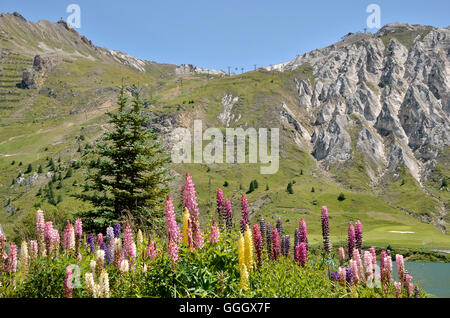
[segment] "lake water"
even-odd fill
[[[450,263],[415,262],[405,262],[405,268],[413,278],[412,282],[430,294],[435,297],[441,297],[450,298]],[[397,281],[398,279],[395,262],[393,262],[393,275]]]

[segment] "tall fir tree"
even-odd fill
[[[130,108],[128,97],[125,92],[125,87],[121,86],[118,100],[119,111],[112,113],[108,111],[109,123],[112,127],[111,131],[104,133],[102,140],[96,143],[91,153],[98,158],[95,167],[87,170],[86,183],[82,186],[85,190],[80,194],[74,195],[79,199],[90,202],[94,208],[89,211],[78,213],[88,228],[97,229],[102,229],[124,219],[130,219],[143,227],[149,227],[157,230],[164,224],[163,216],[164,200],[168,190],[168,171],[164,166],[171,161],[157,140],[158,135],[146,127],[150,119],[142,113],[143,103],[138,92],[132,100]]]

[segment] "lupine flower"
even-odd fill
[[[276,227],[278,232],[278,234],[281,238],[283,232],[282,229],[282,222],[281,218],[278,218],[276,223]]]
[[[139,247],[143,244],[144,240],[143,234],[140,228],[137,233],[137,239],[136,237],[137,242],[137,246]],[[181,235],[180,238],[181,240]]]
[[[299,229],[295,229],[294,238],[294,254],[295,256],[295,252],[296,246],[300,244],[300,233]]]
[[[99,278],[99,282],[101,294],[101,297],[105,298],[109,298],[110,296],[109,279],[107,271],[103,269],[101,274]]]
[[[178,261],[178,251],[179,247],[177,243],[174,240],[170,240],[168,243],[168,253],[170,257],[171,257],[174,262]]]
[[[63,249],[67,251],[70,251],[74,245],[72,242],[72,226],[70,222],[71,221],[67,221],[64,229],[63,240]]]
[[[99,277],[104,267],[105,258],[105,254],[104,250],[100,249],[96,251],[96,257],[95,272],[95,276],[98,277]]]
[[[347,245],[348,253],[348,254],[350,258],[352,254],[353,256],[353,250],[355,247],[355,229],[352,223],[350,221],[348,228],[348,247]]]
[[[97,236],[97,243],[100,247],[103,243],[103,235],[102,233],[98,233]]]
[[[72,293],[73,289],[72,282],[72,271],[70,266],[67,266],[65,271],[66,275],[64,281],[64,297],[67,298],[72,298]]]
[[[240,270],[245,263],[245,243],[243,234],[240,231],[238,242],[238,260],[239,268]]]
[[[225,203],[226,222],[226,226],[229,231],[231,229],[233,224],[232,221],[232,213],[231,202],[230,200],[226,200]]]
[[[91,234],[90,234],[87,239],[87,241],[89,249],[89,253],[91,254],[95,252],[95,239],[93,235]]]
[[[220,235],[218,227],[214,218],[212,224],[210,231],[210,242],[211,244],[215,244],[215,243],[219,242]]]
[[[278,229],[276,228],[274,228],[272,232],[272,258],[273,260],[277,260],[279,257],[281,253],[280,239],[278,233]]]
[[[338,251],[340,264],[342,266],[344,266],[345,258],[345,254],[344,249],[345,248],[341,247],[340,246]]]
[[[41,256],[45,256],[45,224],[44,213],[42,210],[38,210],[36,216],[36,228],[37,238],[39,249]]]
[[[412,276],[410,276],[405,270],[405,274],[404,287],[407,292],[409,298],[410,297],[413,295],[413,289],[414,285],[411,282]]]
[[[108,265],[112,264],[114,261],[114,232],[113,227],[108,227],[106,230],[106,248],[105,257]]]
[[[359,251],[360,255],[361,254],[363,243],[363,239],[362,224],[360,220],[357,220],[356,222],[355,235],[356,243],[356,247]]]
[[[356,274],[357,272],[358,278],[359,280],[363,280],[365,277],[364,273],[363,272],[363,267],[362,262],[358,249],[354,249],[353,252],[353,259],[356,263],[357,269]]]
[[[349,265],[346,269],[346,281],[348,285],[352,285],[353,281],[353,275],[354,277],[353,270],[353,269],[351,265]]]
[[[380,272],[382,271],[384,267],[386,254],[385,250],[382,250],[380,254]]]
[[[307,254],[306,243],[304,242],[302,242],[296,246],[295,253],[295,260],[299,262],[302,267],[304,267],[306,263],[307,259]]]
[[[184,205],[188,208],[190,215],[190,219],[192,232],[193,242],[193,249],[200,249],[204,247],[203,234],[200,229],[199,220],[199,213],[195,190],[195,186],[189,173],[186,173],[186,176],[184,188]]]
[[[253,226],[253,239],[256,255],[257,265],[259,268],[262,264],[262,254],[263,242],[260,229],[258,225],[256,224],[254,225]]]
[[[114,241],[114,264],[119,270],[121,266],[122,256],[122,243],[120,238],[115,238]]]
[[[95,285],[93,273],[86,273],[85,276],[85,283],[86,289],[89,294],[92,294],[94,290],[94,285]]]
[[[416,285],[414,289],[414,298],[420,298],[420,288]]]
[[[287,257],[289,255],[290,243],[290,237],[289,235],[285,235],[283,238],[282,253],[283,255]]]
[[[357,285],[359,281],[362,277],[360,278],[358,268],[357,261],[356,261],[352,259],[349,262],[352,269],[353,277],[353,281],[354,285]]]
[[[149,237],[147,249],[147,257],[152,259],[156,258],[157,255],[155,243],[152,240],[150,235]]]
[[[345,286],[346,282],[346,269],[341,267],[339,267],[338,272],[338,280],[340,284]]]
[[[126,223],[124,231],[124,243],[123,241],[124,258],[130,260],[136,257],[136,252],[134,248],[133,247],[133,237],[129,222],[127,220]]]
[[[191,246],[192,240],[192,232],[189,226],[190,214],[189,216],[189,211],[185,206],[183,214],[183,231],[182,235],[183,239],[183,244],[186,246]]]
[[[53,232],[53,226],[51,221],[49,222],[45,222],[44,234],[45,244],[46,244],[47,256],[49,256],[50,257],[53,238],[54,233]]]
[[[300,221],[299,229],[300,231],[300,242],[304,242],[306,246],[307,251],[308,249],[308,243],[307,228],[305,220],[302,218]]]
[[[245,233],[244,232],[246,228],[246,224],[247,226],[249,223],[249,216],[248,201],[245,195],[246,194],[242,194],[241,201],[241,232]]]
[[[129,272],[129,264],[127,259],[123,259],[125,260],[122,260],[120,266],[120,270],[122,273],[126,273]]]
[[[13,273],[15,273],[17,270],[17,246],[14,244],[16,243],[11,243],[9,250],[8,262],[7,267],[7,271]]]
[[[390,283],[391,282],[392,272],[392,260],[390,256],[385,256],[384,259],[382,267],[380,265],[381,277],[381,282],[383,286],[385,291],[387,291]],[[380,262],[381,264],[381,259]]]
[[[373,270],[372,255],[369,251],[365,251],[364,256],[364,257],[365,276],[367,284],[370,285],[373,281],[374,279],[373,274]]]
[[[329,220],[328,211],[326,206],[323,206],[322,209],[321,219],[322,223],[322,231],[324,246],[325,252],[330,252],[331,248],[329,237],[330,233],[329,232]]]
[[[114,226],[114,237],[116,238],[120,238],[121,236],[121,227],[120,223],[116,223]]]
[[[169,195],[168,194],[165,204],[166,231],[167,235],[169,241],[172,240],[176,243],[179,243],[181,240],[181,234],[179,230],[178,224],[176,223],[174,209],[172,201]]]
[[[20,268],[23,273],[25,273],[28,271],[29,265],[29,256],[27,243],[26,241],[22,241],[21,245],[20,254],[20,259],[19,257],[20,263]]]
[[[330,274],[330,280],[333,281],[337,281],[339,280],[339,276],[338,271],[332,271]]]
[[[223,196],[223,192],[219,187],[216,192],[217,213],[219,220],[219,224],[223,224],[223,220],[224,222],[226,220],[226,216],[225,201]]]
[[[245,256],[245,264],[247,268],[248,271],[251,272],[253,271],[253,244],[251,231],[248,224],[246,224],[246,227],[244,233]]]
[[[396,298],[402,298],[402,286],[401,282],[394,282],[394,285]]]
[[[33,260],[37,258],[38,254],[38,244],[36,240],[31,240],[30,243],[30,258]]]
[[[268,225],[267,223],[266,236],[267,248],[268,258],[271,259],[272,259],[272,227],[270,223]]]
[[[6,239],[5,235],[1,232],[0,233],[0,271],[4,269],[5,263],[8,257],[5,250],[6,244]]]
[[[243,264],[240,269],[240,286],[242,290],[248,290],[249,277],[247,269],[245,265],[246,264]]]
[[[266,222],[264,218],[261,218],[260,221],[260,231],[262,239],[263,242],[265,240],[266,232]]]
[[[399,281],[399,282],[403,282],[405,279],[405,268],[404,263],[403,256],[399,254],[396,254],[396,265]]]
[[[82,223],[81,219],[77,219],[75,222],[75,230],[74,228],[75,236],[75,248],[77,256],[77,258],[79,254],[81,258],[80,250],[82,234]]]

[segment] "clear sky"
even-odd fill
[[[207,68],[227,70],[228,66],[239,69],[252,70],[255,63],[259,67],[288,61],[300,54],[332,44],[349,32],[358,32],[366,28],[366,21],[369,14],[365,11],[368,5],[374,3],[381,7],[381,25],[393,22],[401,22],[413,24],[423,24],[445,27],[449,26],[450,0],[442,0],[267,0],[149,0],[145,1],[129,0],[124,1],[88,0],[33,0],[23,1],[1,0],[0,5],[0,12],[19,12],[27,19],[36,22],[43,19],[57,22],[61,17],[66,20],[69,15],[66,11],[67,5],[74,3],[81,7],[81,27],[77,31],[91,40],[97,45],[122,51],[137,57],[156,62],[177,64],[188,63]],[[376,32],[377,28],[371,28],[369,32]]]

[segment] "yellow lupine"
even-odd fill
[[[245,264],[249,273],[253,270],[253,248],[252,235],[249,227],[247,223],[246,228],[244,234],[245,255]]]
[[[189,246],[188,232],[189,230],[189,220],[190,216],[189,211],[187,207],[184,208],[183,217],[183,243],[185,246]]]
[[[238,253],[239,269],[240,271],[245,262],[245,248],[244,237],[241,232],[239,235],[238,246]]]
[[[243,264],[240,269],[240,288],[243,290],[248,290],[249,276],[247,271],[247,267]]]

